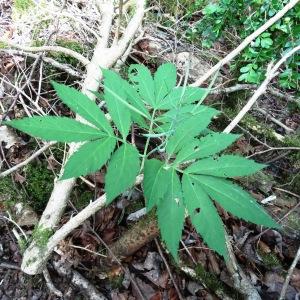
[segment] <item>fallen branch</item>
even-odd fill
[[[254,32],[244,39],[242,43],[214,66],[206,73],[192,84],[192,86],[199,86],[203,84],[208,78],[216,72],[223,66],[227,64],[233,59],[244,49],[255,39],[262,33],[265,31],[280,19],[291,9],[297,4],[300,0],[291,0],[288,4],[283,7],[278,13],[271,18],[263,25]]]
[[[273,66],[270,64],[267,71],[266,77],[265,79],[246,104],[238,114],[225,129],[224,132],[227,133],[231,132],[233,129],[240,121],[251,108],[261,95],[265,93],[267,86],[272,79],[278,75],[278,70],[283,63],[290,57],[295,53],[300,50],[300,45],[297,46],[283,56],[277,63]]]
[[[95,95],[90,92],[98,90],[102,77],[101,68],[111,68],[124,53],[135,34],[141,23],[144,13],[145,0],[137,0],[135,13],[124,32],[122,37],[117,45],[108,48],[110,33],[113,20],[113,2],[108,0],[98,0],[97,5],[102,15],[102,20],[99,32],[101,39],[97,41],[93,56],[86,68],[87,72],[86,77],[82,86],[82,92],[88,96],[91,100],[95,100]],[[105,205],[105,194],[101,199],[94,201],[92,205],[87,207],[75,217],[73,218],[50,238],[46,247],[42,248],[33,241],[27,249],[24,254],[21,268],[25,273],[33,275],[42,272],[44,266],[54,247],[69,233],[91,215]],[[55,181],[53,190],[47,205],[41,217],[38,227],[44,229],[49,229],[54,230],[59,222],[70,194],[77,179],[72,178],[67,180]],[[68,157],[77,150],[80,145],[71,143]],[[76,119],[85,122],[80,116],[76,116]]]

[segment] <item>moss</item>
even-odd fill
[[[20,238],[18,241],[19,248],[22,255],[24,253],[28,246],[28,242],[23,238]]]
[[[90,203],[91,199],[93,199],[94,195],[94,193],[93,192],[76,188],[73,193],[75,194],[76,202],[76,207],[77,209],[81,209],[85,207]]]
[[[109,277],[109,281],[111,285],[112,289],[118,289],[122,287],[122,283],[124,279],[124,275],[123,274],[119,274],[119,275]]]
[[[168,13],[175,16],[184,14],[190,14],[197,10],[201,6],[203,5],[204,1],[202,0],[195,1],[193,0],[178,0],[177,3],[173,0],[160,0],[159,2],[160,6],[165,13]]]
[[[72,50],[78,53],[82,54],[87,50],[86,47],[77,41],[73,40],[61,39],[57,39],[56,41],[56,45],[59,46]],[[69,64],[75,67],[77,67],[78,63],[78,60],[63,53],[53,52],[50,51],[49,54],[59,62],[65,64]],[[32,45],[33,46],[43,46],[45,42],[42,40],[35,40]]]
[[[293,213],[289,214],[286,221],[288,228],[291,228],[295,230],[300,232],[300,222],[299,213],[297,212],[291,212]]]
[[[25,185],[29,200],[29,204],[35,211],[39,212],[43,210],[47,202],[53,188],[54,176],[52,172],[47,169],[44,165],[29,164],[24,170],[26,174],[27,179]]]
[[[11,179],[10,177],[5,177],[0,180],[0,201],[4,206],[5,209],[10,210],[22,197],[22,192],[18,191],[15,185]]]
[[[258,253],[262,260],[264,265],[267,269],[277,269],[277,268],[281,269],[282,267],[282,265],[280,261],[276,255],[271,252],[272,253],[267,253],[263,252],[259,249],[258,248]]]
[[[0,49],[4,49],[9,47],[8,46],[5,42],[0,42]]]
[[[34,1],[32,0],[14,0],[13,3],[13,7],[17,10],[15,11],[22,12],[26,11],[35,5]]]
[[[36,243],[38,246],[42,248],[45,247],[49,239],[52,235],[53,234],[53,230],[51,229],[45,229],[41,227],[36,227],[33,232],[32,234],[32,238]]]

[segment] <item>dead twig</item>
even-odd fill
[[[46,282],[46,284],[50,292],[59,297],[63,297],[63,293],[56,288],[53,283],[51,279],[50,273],[49,272],[47,268],[46,267],[43,271],[43,275]]]
[[[50,147],[56,144],[56,142],[51,142],[46,144],[37,151],[34,153],[32,155],[22,162],[1,173],[0,174],[0,178],[3,178],[7,176],[21,168],[25,166],[32,161],[41,154],[45,151]]]
[[[178,286],[173,275],[166,259],[163,254],[162,250],[156,237],[155,239],[155,243],[157,247],[159,253],[165,265],[170,277],[173,284],[176,290],[178,296],[180,300],[182,300],[184,299],[183,296],[182,296]]]
[[[286,278],[281,291],[280,295],[279,300],[284,300],[291,277],[298,262],[300,258],[300,247],[299,247],[296,255],[290,267]]]

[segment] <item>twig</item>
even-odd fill
[[[176,290],[178,296],[180,300],[182,300],[184,299],[175,280],[170,268],[166,259],[164,256],[160,246],[158,242],[157,238],[155,238],[155,242],[160,255],[166,267],[172,282]]]
[[[257,152],[246,157],[249,158],[250,158],[254,156],[266,153],[271,151],[286,150],[291,150],[300,151],[300,147],[271,147],[271,148]]]
[[[70,247],[77,249],[83,250],[88,252],[97,256],[105,257],[106,259],[107,255],[104,255],[97,252],[91,250],[85,247],[83,247],[75,245],[70,245]]]
[[[14,264],[5,262],[0,262],[0,268],[10,269],[19,271],[20,269],[21,271],[20,267]]]
[[[60,63],[54,59],[49,57],[44,57],[44,56],[40,58],[45,62],[50,64],[56,68],[65,72],[69,74],[74,77],[81,78],[84,76],[81,73],[74,69],[70,66],[69,65]],[[1,52],[4,52],[11,55],[26,56],[33,58],[38,58],[39,55],[37,54],[26,52],[18,50],[8,49],[0,49]]]
[[[85,66],[89,64],[89,60],[85,57],[77,52],[67,48],[59,46],[42,46],[36,47],[24,46],[16,44],[10,41],[4,39],[0,39],[0,42],[2,42],[13,48],[18,49],[29,52],[56,52],[65,54],[72,57],[76,59],[80,62]]]
[[[273,188],[275,189],[291,195],[299,199],[300,199],[300,196],[299,195],[284,189],[279,188],[275,187]]]
[[[284,129],[288,133],[293,133],[294,131],[294,130],[290,128],[272,116],[263,109],[259,108],[255,108],[255,110],[266,116],[266,118],[270,119],[271,121]]]
[[[238,91],[251,90],[256,90],[259,86],[255,84],[236,84],[236,85],[228,87],[215,88],[210,91],[210,94],[216,95],[221,94],[226,94],[233,93]],[[272,87],[267,87],[267,92],[268,92],[274,96],[278,97],[285,100],[292,102],[296,102],[298,104],[300,103],[300,99],[298,99],[295,97],[291,95],[282,93],[276,89]]]
[[[63,293],[56,288],[53,283],[50,276],[49,272],[47,268],[46,267],[43,271],[43,275],[46,282],[46,284],[51,293],[52,293],[57,296],[59,297],[63,297]]]
[[[22,162],[1,173],[0,174],[0,178],[3,178],[14,172],[19,169],[31,162],[33,160],[45,151],[51,146],[56,144],[56,142],[51,142],[44,145],[44,146],[34,153],[32,155]]]
[[[281,291],[280,295],[279,300],[284,300],[291,277],[298,262],[300,258],[300,247],[299,247],[296,255],[290,267],[286,278]]]
[[[234,58],[244,49],[256,38],[262,33],[265,31],[276,22],[298,3],[300,0],[291,0],[288,4],[283,7],[276,15],[271,18],[263,25],[254,32],[244,39],[242,43],[214,66],[207,72],[201,77],[192,84],[192,86],[199,86],[203,84],[210,76],[220,69],[220,68],[228,63]]]
[[[87,294],[88,298],[88,299],[95,300],[107,300],[107,298],[102,294],[85,278],[78,272],[67,267],[68,266],[61,261],[55,261],[54,260],[53,265],[56,271],[61,275],[70,279],[72,283],[73,284],[77,287],[81,289]]]
[[[270,64],[267,71],[266,78],[252,96],[243,108],[238,114],[225,129],[224,132],[227,133],[231,132],[233,129],[240,121],[251,108],[253,105],[257,100],[266,90],[267,86],[272,79],[278,75],[278,70],[281,65],[282,64],[291,56],[295,53],[300,50],[300,45],[297,46],[283,56],[277,63],[273,66]]]

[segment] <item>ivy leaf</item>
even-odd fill
[[[162,238],[166,244],[168,249],[176,260],[178,260],[178,252],[179,242],[181,238],[184,224],[185,216],[185,210],[182,199],[183,198],[181,184],[179,178],[174,169],[171,169],[167,172],[170,172],[170,181],[168,185],[168,190],[166,194],[164,199],[158,203],[157,210],[158,222]]]
[[[203,114],[198,114],[194,115],[192,114],[183,121],[176,127],[177,124],[175,124],[175,130],[174,134],[170,138],[167,144],[166,149],[167,153],[170,155],[177,153],[181,148],[185,146],[197,135],[208,126],[210,122],[212,117],[216,114],[214,110],[209,113]]]
[[[92,173],[102,168],[109,158],[115,147],[116,141],[113,137],[107,137],[102,139],[97,140],[83,144],[68,160],[64,169],[61,179],[65,179],[82,176],[87,174]]]
[[[246,192],[239,186],[225,179],[211,176],[197,175],[191,175],[203,188],[209,195],[209,196],[215,200],[226,210],[238,217],[251,222],[268,227],[275,228],[281,228],[267,213],[256,201],[252,196]]]
[[[86,120],[97,127],[105,131],[110,135],[113,135],[113,131],[103,112],[99,108],[94,101],[90,100],[87,96],[73,88],[69,87],[65,85],[56,83],[57,82],[51,81],[54,88],[62,102],[66,104],[72,111],[78,114]]]
[[[3,124],[13,127],[26,133],[32,136],[40,138],[47,141],[70,142],[80,142],[87,141],[100,138],[106,136],[107,134],[97,129],[85,124],[79,122],[73,119],[62,117],[43,116],[39,117],[24,118],[19,120],[15,120],[3,122]]]
[[[183,191],[184,201],[188,210],[191,220],[197,231],[201,235],[208,246],[216,251],[221,255],[227,258],[228,255],[226,246],[225,233],[224,227],[221,219],[217,212],[217,211],[211,200],[207,194],[195,180],[191,177],[184,173],[182,181],[182,187]],[[198,208],[201,211],[197,212]]]
[[[155,97],[155,107],[153,108],[157,108],[166,95],[170,93],[173,88],[175,87],[177,74],[175,65],[170,63],[165,63],[160,66],[157,70],[154,75]]]
[[[139,93],[143,99],[146,103],[153,107],[155,107],[155,87],[153,78],[149,69],[142,65],[136,64],[134,64],[129,67],[128,74],[130,81],[136,84]]]
[[[240,137],[240,135],[236,134],[216,133],[212,133],[198,139],[192,140],[190,144],[180,150],[176,157],[174,163],[178,165],[179,164],[186,161],[207,157],[215,154],[225,149]]]
[[[125,140],[126,136],[127,137],[131,123],[131,117],[129,109],[125,104],[127,101],[127,97],[125,91],[122,87],[122,79],[117,73],[107,70],[102,70],[104,77],[104,98],[106,102],[109,112],[115,124]]]
[[[176,87],[159,103],[158,108],[162,110],[171,109],[178,107],[179,105],[190,104],[195,102],[203,98],[203,97],[206,93],[207,89],[194,87]]]
[[[154,206],[159,204],[160,201],[164,201],[164,198],[167,191],[170,180],[170,175],[171,173],[167,171],[164,167],[165,167],[164,163],[160,161],[155,159],[145,160],[144,173],[144,177],[143,186],[144,194],[146,201],[147,210],[150,211]]]
[[[200,160],[194,163],[185,170],[186,173],[190,173],[208,175],[216,176],[221,177],[229,177],[246,176],[254,173],[267,166],[263,164],[259,164],[252,160],[247,159],[239,156],[231,155],[224,155],[219,157],[212,157]]]
[[[129,144],[125,142],[119,149],[115,151],[110,160],[105,178],[105,191],[107,195],[107,204],[111,203],[118,195],[125,191],[133,185],[137,176],[139,172],[140,164],[139,158],[139,154],[136,148]]]

